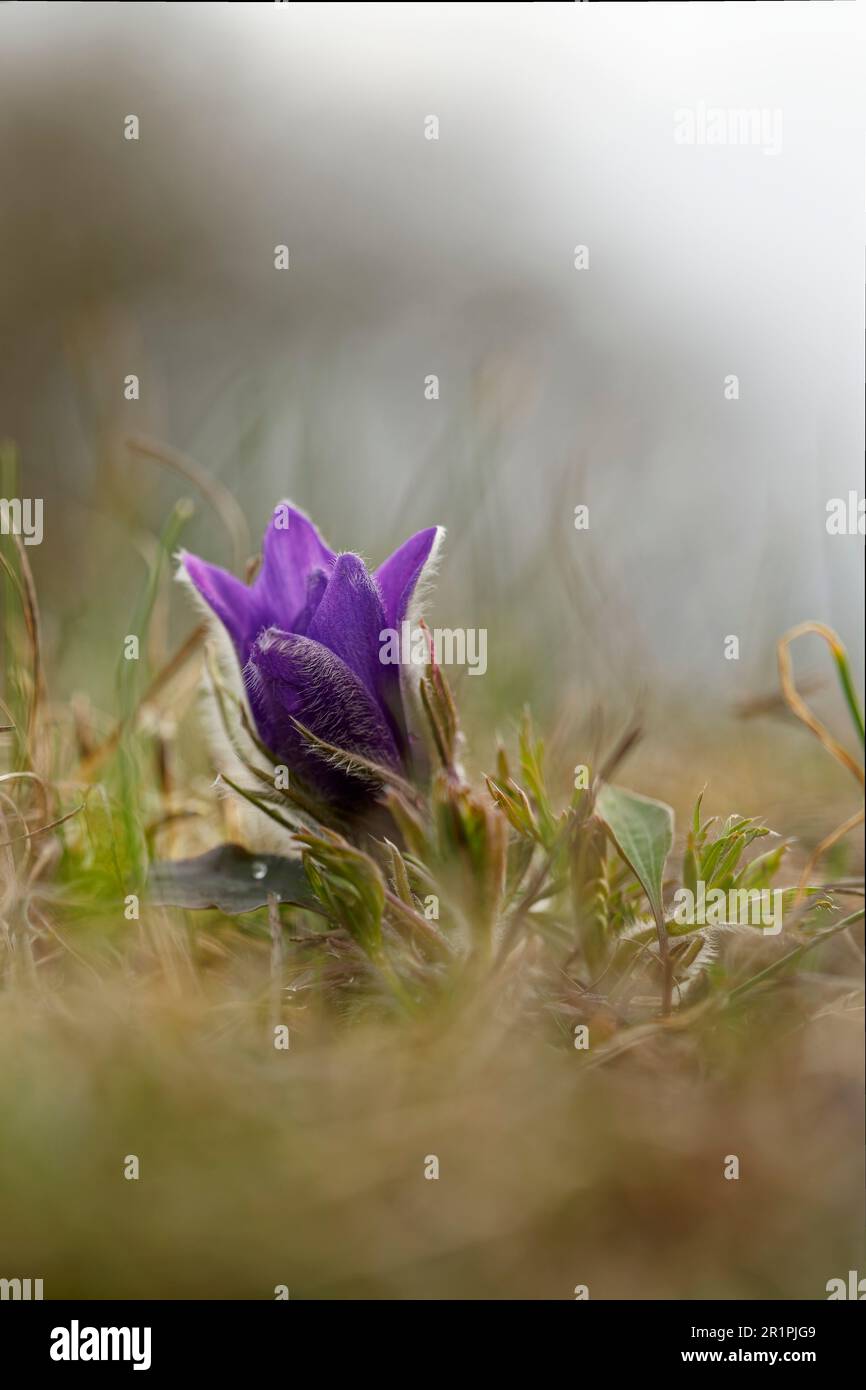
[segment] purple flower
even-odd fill
[[[252,586],[188,553],[181,554],[181,569],[230,637],[259,737],[279,762],[301,773],[312,787],[331,798],[349,802],[365,794],[364,784],[318,757],[291,721],[296,719],[324,741],[400,771],[410,764],[410,740],[400,681],[400,666],[381,662],[382,634],[411,616],[412,602],[424,571],[431,566],[442,532],[438,526],[419,532],[397,549],[372,575],[358,554],[332,552],[310,520],[287,502],[276,507],[264,538],[262,566]]]

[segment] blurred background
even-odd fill
[[[25,495],[45,498],[45,544],[32,552],[55,698],[81,686],[104,705],[155,534],[189,481],[129,441],[146,439],[191,460],[234,494],[249,524],[251,554],[275,499],[287,495],[314,515],[331,543],[377,562],[414,529],[440,521],[449,532],[433,621],[488,629],[488,676],[465,687],[481,725],[529,700],[546,720],[639,700],[669,742],[697,707],[725,722],[733,704],[775,687],[774,639],[807,616],[835,625],[862,659],[863,537],[826,534],[826,500],[862,486],[863,49],[852,43],[847,6],[231,5],[2,6],[0,168],[5,193],[0,221],[0,435],[17,445]],[[676,144],[673,112],[699,104],[781,110],[782,150]],[[183,539],[188,548],[237,569],[238,556],[202,497]],[[191,624],[183,599],[173,594],[165,651]],[[274,271],[274,245],[290,246],[291,270]],[[574,531],[574,507],[590,506],[590,531]],[[140,376],[140,400],[124,400],[126,374]],[[740,637],[740,661],[723,659],[726,635]],[[575,245],[589,246],[590,270],[574,270]],[[126,115],[140,118],[140,140],[124,140]],[[425,400],[425,377],[439,376],[440,400]],[[728,373],[740,377],[739,400],[723,396]],[[438,141],[423,136],[429,114],[440,121]],[[752,732],[729,721],[728,745]]]

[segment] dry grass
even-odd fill
[[[655,1034],[618,1058],[592,1067],[551,1032],[517,1021],[506,991],[408,1025],[336,1018],[310,991],[286,998],[292,1048],[275,1052],[267,1022],[267,947],[231,942],[222,958],[206,936],[190,945],[176,927],[143,922],[139,947],[108,973],[65,967],[66,981],[5,991],[0,1002],[0,1115],[0,1218],[4,1268],[43,1277],[49,1297],[272,1297],[276,1284],[288,1284],[293,1298],[570,1298],[575,1284],[588,1284],[592,1298],[819,1298],[827,1279],[858,1265],[857,1222],[862,1206],[861,1016],[820,980],[784,991],[759,1012]],[[124,1180],[124,1158],[140,1157],[140,1181]],[[740,1158],[740,1180],[723,1178],[725,1157]],[[425,1157],[439,1157],[439,1181],[424,1179]]]

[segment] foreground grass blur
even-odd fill
[[[110,973],[66,965],[65,978],[5,990],[0,1001],[0,1115],[0,1225],[4,1268],[44,1277],[47,1297],[273,1297],[276,1285],[287,1284],[292,1298],[572,1298],[575,1285],[588,1284],[591,1298],[822,1298],[827,1280],[858,1265],[857,1213],[862,1202],[860,1015],[825,978],[789,987],[756,1011],[647,1037],[608,1064],[586,1069],[579,1055],[512,1021],[502,1000],[481,996],[460,1016],[387,1026],[369,1019],[345,1028],[304,990],[290,1003],[292,1049],[275,1053],[267,1025],[268,949],[210,930],[193,939],[161,915],[145,921]],[[140,1181],[123,1180],[124,1159],[140,1156]],[[740,1155],[740,1180],[723,1178],[725,1157]],[[424,1180],[425,1158],[439,1157],[439,1181]]]

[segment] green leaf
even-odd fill
[[[674,826],[674,812],[668,805],[615,786],[605,785],[599,793],[596,802],[596,812],[605,824],[618,850],[635,874],[643,888],[657,921],[661,922],[664,916],[662,889],[665,862],[673,844]]]
[[[700,836],[701,828],[700,815],[703,798],[707,789],[705,785],[698,797],[694,808],[693,819],[693,835],[697,840]]]
[[[866,745],[866,729],[864,729],[864,716],[860,706],[850,665],[847,650],[840,644],[833,648],[833,657],[844,696],[853,722],[861,743]]]
[[[684,855],[682,874],[683,886],[693,893],[697,891],[697,862],[694,849],[693,836],[690,835]]]
[[[537,810],[539,821],[539,837],[546,848],[551,849],[556,839],[558,831],[557,821],[553,811],[546,786],[543,768],[544,758],[544,742],[535,737],[531,716],[527,707],[524,711],[519,738],[521,773]]]
[[[781,865],[782,859],[790,847],[790,841],[781,841],[775,848],[757,857],[741,868],[734,882],[734,887],[759,888],[770,887]]]
[[[301,860],[270,854],[253,855],[237,844],[227,843],[194,858],[152,864],[148,881],[148,900],[158,905],[197,909],[216,908],[230,915],[246,913],[264,906],[272,893],[278,900],[319,912],[324,911],[313,896]]]
[[[382,919],[386,892],[385,881],[377,864],[371,857],[336,834],[323,829],[320,834],[310,831],[299,832],[294,838],[303,848],[303,864],[309,882],[329,916],[335,919],[355,939],[370,958],[382,961]]]

